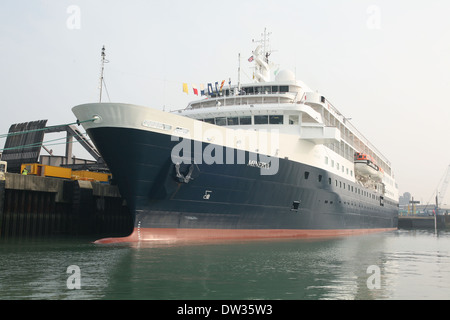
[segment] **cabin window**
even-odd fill
[[[254,116],[254,120],[255,124],[268,124],[268,117],[267,115],[265,116]]]
[[[218,117],[214,119],[216,120],[215,121],[216,125],[221,126],[226,126],[226,117]]]
[[[209,119],[204,119],[204,122],[208,123],[213,124],[215,123],[214,118],[207,118]]]
[[[306,180],[309,178],[309,172],[305,171],[304,174],[305,181]]]
[[[269,117],[269,124],[283,124],[283,115],[272,115],[270,116]]]
[[[280,86],[279,88],[279,92],[282,93],[290,92],[289,91],[289,86]]]
[[[321,182],[322,180],[322,175],[319,175],[318,177],[318,181]]]
[[[231,118],[227,118],[227,125],[229,126],[233,125],[237,125],[239,124],[239,120],[238,117],[229,117]]]
[[[239,124],[242,125],[251,125],[251,116],[244,116],[239,118]]]
[[[298,125],[299,123],[299,116],[297,115],[289,115],[289,125]]]
[[[277,86],[272,86],[272,93],[278,93],[279,89],[279,87]]]

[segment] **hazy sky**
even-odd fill
[[[77,104],[97,101],[99,94],[100,52],[104,44],[109,62],[105,67],[105,80],[111,101],[133,103],[168,110],[183,109],[195,96],[182,93],[182,82],[198,84],[231,79],[237,83],[238,53],[242,55],[242,82],[248,82],[252,71],[247,60],[254,48],[251,39],[258,39],[266,27],[271,33],[272,60],[284,68],[293,70],[299,79],[324,95],[391,161],[401,193],[408,191],[417,199],[425,203],[431,200],[450,162],[450,23],[450,0],[417,1],[405,0],[309,0],[208,1],[90,0],[1,0],[0,5],[0,99],[1,106],[0,134],[6,133],[12,123],[48,119],[48,125],[69,123],[76,120],[70,109]],[[84,153],[75,148],[74,154],[81,157]],[[445,202],[450,205],[450,189]],[[105,93],[102,101],[109,101]]]

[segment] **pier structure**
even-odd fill
[[[133,225],[132,217],[116,186],[108,184],[90,181],[74,180],[10,173],[6,173],[5,180],[0,181],[0,239],[23,238],[37,238],[49,236],[76,236],[91,237],[94,241],[97,237],[112,236],[125,236],[131,232]]]

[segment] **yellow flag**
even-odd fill
[[[187,83],[183,83],[183,93],[184,91],[187,95],[188,93],[188,87]]]

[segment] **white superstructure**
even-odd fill
[[[172,113],[222,127],[224,135],[228,130],[251,131],[265,130],[269,132],[275,130],[279,136],[279,145],[274,155],[278,157],[303,163],[324,169],[350,181],[358,183],[385,197],[398,201],[398,190],[389,160],[385,157],[323,96],[312,90],[302,82],[296,79],[294,73],[288,70],[280,70],[272,81],[270,77],[272,64],[268,58],[270,54],[263,43],[253,53],[253,60],[255,64],[255,83],[240,85],[228,86],[222,90],[207,94],[205,98],[190,103],[185,109],[176,111]],[[356,152],[369,155],[384,173],[381,181],[371,181],[360,177],[354,162]],[[250,147],[241,146],[246,150]]]

